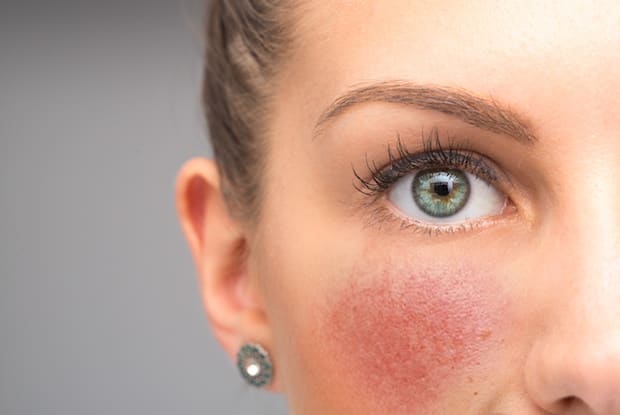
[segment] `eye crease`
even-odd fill
[[[454,232],[470,229],[482,224],[481,220],[500,215],[511,201],[506,194],[497,188],[496,184],[500,180],[494,168],[487,162],[483,156],[469,149],[468,144],[457,144],[450,142],[444,146],[440,142],[438,129],[434,128],[428,135],[423,136],[423,152],[411,153],[397,135],[396,154],[390,146],[387,147],[388,163],[382,168],[377,167],[377,163],[366,158],[366,166],[369,172],[366,179],[353,168],[355,178],[354,187],[364,195],[364,207],[374,206],[371,220],[382,222],[391,219],[401,220],[401,228],[410,228],[431,233]]]

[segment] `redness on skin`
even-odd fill
[[[420,269],[397,270],[386,267],[376,273],[367,267],[354,271],[343,288],[331,302],[324,328],[329,349],[335,355],[341,371],[346,374],[347,389],[354,391],[360,401],[369,401],[390,414],[411,413],[429,409],[434,402],[441,401],[442,392],[450,385],[465,383],[484,358],[484,353],[497,346],[497,329],[502,316],[497,294],[489,280],[467,269]]]

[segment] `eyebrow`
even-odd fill
[[[314,128],[313,141],[321,134],[325,125],[348,109],[356,105],[369,102],[383,102],[408,105],[419,109],[436,111],[459,119],[466,123],[481,129],[511,137],[515,139],[522,144],[531,145],[538,140],[532,131],[531,122],[513,110],[497,101],[491,96],[484,98],[460,88],[430,85],[419,85],[404,81],[383,81],[376,83],[354,87],[336,99],[320,116]]]

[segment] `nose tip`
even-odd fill
[[[595,341],[591,339],[582,339],[572,344],[540,344],[534,347],[526,365],[526,384],[528,392],[538,406],[553,414],[608,415],[620,415],[620,337],[603,341]]]

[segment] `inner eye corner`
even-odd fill
[[[519,207],[509,195],[505,194],[504,199],[504,205],[503,205],[501,214],[511,214],[519,212],[521,210]],[[507,212],[508,209],[510,209],[510,212]]]

